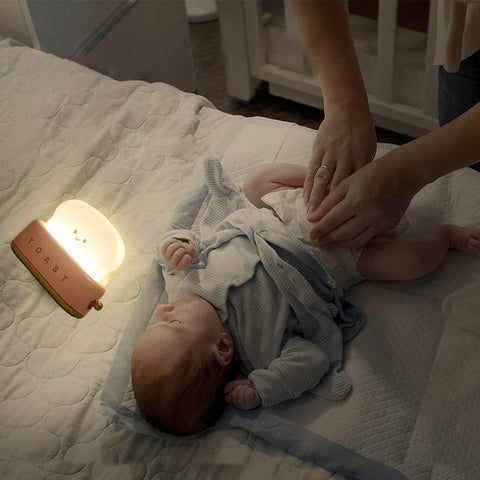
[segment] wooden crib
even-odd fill
[[[419,136],[437,127],[437,67],[432,64],[436,35],[437,2],[425,0],[350,0],[350,25],[360,66],[369,97],[370,106],[376,125],[410,136]],[[303,40],[290,5],[290,0],[232,0],[218,2],[218,9],[226,67],[227,87],[230,94],[243,100],[250,100],[259,82],[267,81],[271,94],[320,108],[324,106],[321,91],[310,64]]]

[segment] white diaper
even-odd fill
[[[310,239],[310,231],[313,225],[307,221],[306,207],[303,198],[303,189],[297,189],[287,189],[269,193],[262,197],[263,201],[273,208],[282,221],[296,236],[304,245],[315,259],[322,264],[329,274],[336,280],[338,286],[344,291],[365,279],[357,270],[357,263],[363,248],[324,248],[316,246]],[[404,216],[398,226],[389,233],[393,235],[399,235],[408,229],[408,221]]]
[[[307,221],[306,207],[302,196],[303,190],[299,188],[278,191],[269,193],[261,198],[265,203],[273,208],[284,224],[304,245],[311,254],[326,270],[336,281],[338,286],[344,291],[363,280],[357,269],[357,262],[361,254],[362,248],[324,248],[316,246],[309,237],[312,224]]]

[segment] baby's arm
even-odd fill
[[[286,400],[297,398],[305,392],[315,387],[329,370],[330,366],[328,358],[322,349],[315,344],[295,334],[286,341],[279,357],[272,361],[267,369],[258,369],[251,372],[246,380],[229,382],[225,389],[227,402],[240,409],[251,409],[261,405],[268,407]]]
[[[307,170],[306,167],[292,164],[262,164],[250,170],[244,182],[243,187],[244,194],[250,202],[258,208],[271,208],[261,200],[264,195],[271,192],[279,190],[299,188],[303,186]]]
[[[170,238],[163,243],[161,251],[168,265],[173,268],[179,271],[185,270],[191,266],[197,256],[197,252],[194,246],[184,239]]]

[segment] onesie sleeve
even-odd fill
[[[189,243],[197,250],[197,256],[195,260],[189,268],[205,268],[204,253],[205,249],[199,237],[189,230],[179,229],[177,230],[172,230],[164,234],[160,240],[157,249],[157,254],[156,258],[158,263],[165,269],[171,269],[164,257],[162,251],[163,244],[170,239],[175,238]]]
[[[327,356],[319,346],[295,334],[287,339],[279,356],[271,362],[267,369],[258,369],[251,372],[247,377],[253,383],[262,400],[262,406],[268,407],[289,399],[297,398],[303,393],[314,388],[329,370],[329,361]]]

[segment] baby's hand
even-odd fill
[[[253,383],[246,379],[244,380],[238,380],[229,382],[226,386],[224,392],[226,396],[225,397],[226,402],[237,408],[244,410],[248,410],[253,409],[261,405],[261,399]]]
[[[187,242],[173,237],[165,242],[162,247],[162,253],[169,266],[179,271],[183,271],[192,265],[197,255],[196,249]]]

